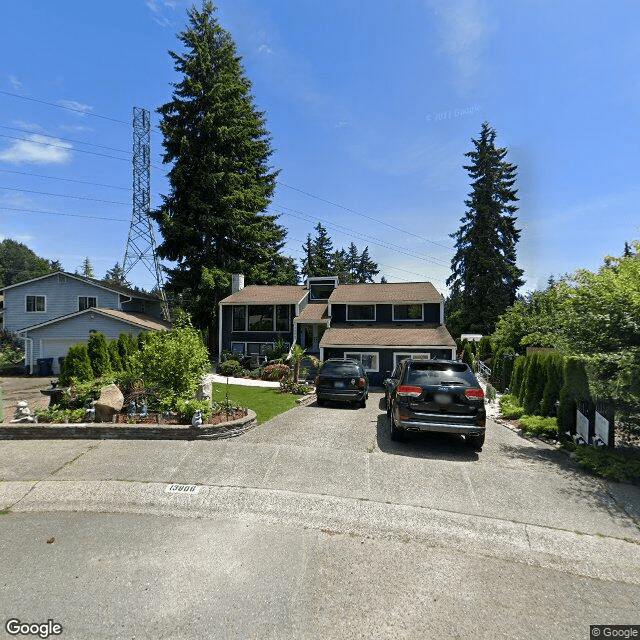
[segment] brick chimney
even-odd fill
[[[244,274],[232,274],[232,294],[238,292],[244,288]]]

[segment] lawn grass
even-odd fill
[[[296,402],[301,396],[287,393],[281,394],[278,388],[244,386],[239,385],[213,383],[212,398],[214,402],[225,403],[227,391],[229,400],[233,405],[251,408],[256,413],[258,425],[278,415],[296,406]]]

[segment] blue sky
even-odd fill
[[[620,255],[625,242],[640,238],[639,118],[640,88],[640,41],[637,37],[640,9],[634,1],[492,0],[218,0],[220,23],[232,33],[252,85],[256,106],[265,113],[274,151],[271,164],[281,172],[270,212],[281,213],[280,223],[290,231],[285,253],[301,261],[301,246],[318,221],[327,227],[335,247],[366,246],[388,281],[430,280],[444,293],[453,253],[450,235],[458,229],[469,187],[465,156],[485,119],[497,130],[497,144],[509,148],[507,159],[518,165],[519,225],[518,265],[525,270],[525,291],[544,286],[549,277],[584,268],[596,270],[606,255]],[[52,3],[27,0],[3,5],[0,86],[0,237],[22,241],[40,256],[60,260],[67,271],[79,270],[88,255],[98,277],[123,259],[131,214],[132,107],[149,108],[157,125],[156,108],[171,98],[171,83],[178,79],[167,51],[181,48],[175,34],[185,28],[188,3],[177,0],[112,0],[108,3],[62,0]],[[157,129],[152,132],[152,206],[169,190],[161,160],[161,137]],[[141,267],[131,274],[134,285],[152,287],[151,275]]]

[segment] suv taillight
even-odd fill
[[[397,394],[401,396],[418,397],[422,392],[422,388],[418,386],[399,385],[397,388]]]
[[[473,389],[466,389],[465,392],[465,396],[468,398],[484,398],[484,393],[482,389],[480,388],[475,388]]]

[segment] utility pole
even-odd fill
[[[127,275],[137,263],[142,262],[154,278],[162,300],[163,315],[169,320],[169,311],[166,296],[164,291],[162,274],[157,255],[155,237],[150,218],[150,112],[145,109],[133,107],[133,202],[132,215],[123,264],[123,276]]]

